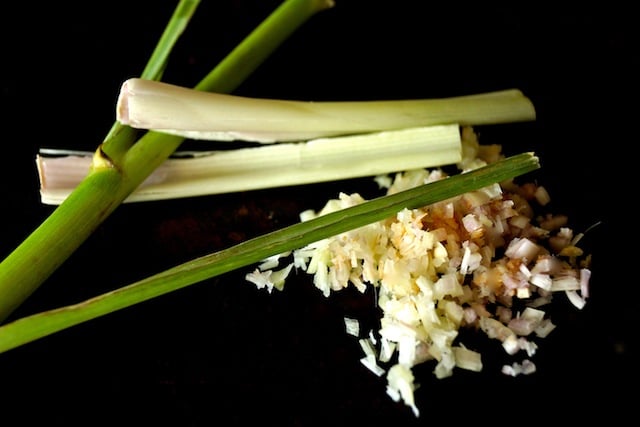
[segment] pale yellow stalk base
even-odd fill
[[[461,160],[461,141],[459,125],[443,125],[331,138],[323,138],[301,143],[284,143],[232,150],[211,152],[192,158],[169,158],[144,181],[124,202],[160,200],[296,185],[376,175],[413,169],[455,164]],[[80,154],[61,157],[48,157],[40,155],[36,159],[41,181],[41,201],[46,204],[60,204],[87,173],[92,158]]]

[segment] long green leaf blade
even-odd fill
[[[328,214],[251,239],[227,249],[193,260],[129,285],[76,304],[24,317],[0,327],[0,352],[4,352],[54,333],[90,320],[151,299],[236,269],[250,265],[271,256],[299,248],[319,240],[387,218],[405,208],[418,208],[521,175],[539,168],[539,159],[531,153],[522,153],[488,165],[484,167],[391,195],[381,197],[350,208]]]

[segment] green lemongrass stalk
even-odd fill
[[[297,143],[285,143],[230,150],[200,153],[193,157],[169,158],[149,176],[124,202],[132,202],[171,199],[270,188],[385,174],[404,170],[440,166],[458,163],[462,156],[460,129],[458,125],[442,125],[319,139]],[[36,161],[39,172],[41,201],[46,204],[59,204],[70,194],[86,174],[90,157],[76,152],[68,156],[56,157],[37,156]]]
[[[390,195],[383,196],[352,207],[317,217],[246,241],[226,249],[195,259],[126,286],[73,305],[39,313],[16,320],[0,327],[0,352],[4,352],[76,325],[214,277],[261,261],[269,257],[288,252],[320,240],[390,217],[405,208],[419,208],[499,182],[503,182],[539,168],[539,159],[531,153],[522,153],[471,171]]]
[[[517,89],[438,99],[366,101],[312,102],[272,99],[262,99],[199,91],[165,83],[134,78],[123,82],[117,102],[116,119],[122,123],[140,129],[148,129],[195,139],[218,140],[244,140],[267,143],[281,141],[297,141],[329,136],[455,123],[462,125],[480,125],[535,120],[536,114],[532,102]]]
[[[148,132],[136,142],[131,139],[135,134],[131,132],[129,127],[116,124],[109,133],[109,138],[97,149],[88,175],[52,214],[0,263],[0,322],[4,320],[50,276],[137,187],[181,145],[185,138],[154,132]],[[333,5],[330,0],[286,0],[195,87],[199,90],[222,92],[231,90],[259,66],[266,57],[299,26],[317,12]],[[171,24],[177,19],[188,18],[197,2],[181,0],[167,28],[171,31],[180,31],[183,26]],[[153,60],[164,66],[169,49],[160,49]],[[248,55],[247,52],[261,52],[255,55]]]

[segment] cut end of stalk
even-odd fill
[[[121,123],[125,125],[130,125],[129,116],[128,100],[129,92],[129,81],[127,80],[122,84],[121,89],[118,95],[116,109],[116,114],[117,120]]]
[[[335,6],[335,1],[331,0],[316,0],[316,9],[319,10],[329,9]]]

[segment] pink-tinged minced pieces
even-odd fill
[[[589,294],[590,260],[577,245],[579,239],[567,225],[569,219],[563,215],[535,215],[536,210],[548,204],[550,195],[542,186],[530,183],[518,185],[513,181],[494,185],[422,208],[402,210],[393,217],[312,244],[293,252],[293,267],[313,275],[314,285],[326,295],[353,285],[363,293],[369,285],[377,291],[377,303],[382,313],[380,330],[374,331],[378,339],[360,339],[365,354],[361,362],[379,377],[386,369],[389,395],[395,400],[402,400],[418,415],[413,395],[415,387],[412,367],[424,363],[434,363],[433,373],[438,378],[450,377],[456,368],[477,371],[482,369],[481,354],[461,343],[458,334],[461,327],[476,330],[499,343],[508,355],[526,354],[524,362],[503,366],[502,373],[512,376],[535,373],[535,364],[530,360],[538,349],[537,341],[552,332],[556,326],[543,310],[555,293],[563,293],[576,308],[583,308]],[[477,168],[500,157],[500,146],[481,146],[471,128],[463,128],[463,160],[458,166],[461,171]],[[443,171],[422,169],[403,172],[391,177],[377,177],[376,181],[390,194],[447,177]],[[319,212],[305,211],[300,218],[305,220],[364,202],[360,194],[340,194],[337,199],[331,200]],[[256,281],[253,272],[247,278],[262,287],[269,286]]]

